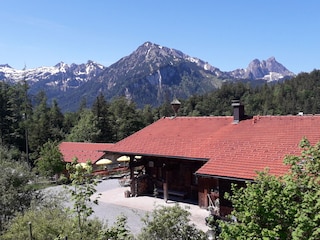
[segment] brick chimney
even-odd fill
[[[233,122],[235,124],[240,123],[238,122],[244,119],[244,107],[240,102],[240,100],[232,100],[233,114],[234,119]]]

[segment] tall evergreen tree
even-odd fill
[[[64,113],[63,130],[63,134],[64,132],[65,136],[69,134],[72,128],[76,125],[80,118],[80,113],[76,112],[68,112]]]
[[[50,124],[50,115],[49,113],[50,109],[47,104],[47,98],[44,92],[39,92],[36,99],[38,105],[36,106],[32,115],[28,120],[28,139],[31,153],[30,156],[31,162],[32,162],[39,157],[39,153],[41,148],[47,141],[53,137],[51,133]]]
[[[92,111],[95,116],[97,120],[97,127],[99,130],[99,135],[97,139],[97,142],[105,142],[105,143],[114,141],[113,137],[114,135],[111,122],[112,117],[109,111],[109,105],[102,94],[101,92],[93,104],[92,109]]]
[[[25,134],[26,128],[24,124],[24,119],[27,113],[31,110],[28,98],[26,101],[24,94],[24,86],[20,84],[14,85],[9,85],[3,82],[0,82],[0,143],[7,145],[13,145],[20,149],[21,151],[25,151]]]
[[[0,82],[0,144],[6,144],[8,140],[10,128],[11,128],[10,116],[11,114],[9,105],[8,100],[9,99],[8,94],[9,87],[7,84],[3,83]]]
[[[128,101],[125,97],[121,97],[114,100],[113,100],[110,106],[110,112],[112,112],[112,117],[114,128],[114,132],[116,133],[115,140],[120,140],[130,135],[144,127],[141,117],[138,113],[136,106],[133,102]]]
[[[64,116],[61,111],[56,100],[53,100],[52,105],[50,108],[49,113],[50,126],[51,136],[54,140],[59,141],[63,139],[64,137],[63,126],[64,120]]]
[[[151,105],[148,104],[147,106],[146,104],[142,110],[137,110],[139,115],[141,116],[142,120],[144,126],[146,126],[152,123],[156,120],[157,120],[155,112],[152,108]]]

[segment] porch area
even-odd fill
[[[157,157],[148,157],[144,156],[139,160],[134,160],[129,163],[131,183],[130,187],[131,195],[134,196],[140,196],[147,195],[159,198],[163,198],[166,203],[169,200],[184,202],[188,202],[198,204],[198,183],[197,178],[194,173],[205,163],[203,161],[195,160],[174,159]]]

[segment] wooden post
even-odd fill
[[[169,201],[168,200],[168,187],[166,182],[163,183],[164,198],[165,202]]]
[[[130,176],[131,181],[134,177],[134,165],[131,160],[131,157],[129,162]]]
[[[204,189],[204,206],[206,209],[209,205],[208,196],[207,198],[208,194],[208,189],[206,189],[208,188]]]
[[[32,223],[30,222],[28,222],[29,228],[29,232],[30,240],[33,240],[32,231]]]
[[[135,197],[136,195],[136,190],[137,192],[135,181],[136,183],[136,179],[134,179],[134,165],[130,158],[129,164],[130,174],[130,178],[131,182],[130,187],[131,192]]]
[[[163,187],[164,199],[166,203],[168,200],[168,175],[166,170],[164,167],[164,180]]]

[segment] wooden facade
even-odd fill
[[[131,175],[132,179],[131,190],[134,193],[140,193],[136,195],[147,194],[153,194],[158,193],[159,197],[161,194],[165,200],[167,200],[173,197],[177,197],[182,200],[186,200],[197,203],[199,195],[198,194],[198,179],[195,173],[204,163],[203,161],[195,160],[174,159],[154,157],[144,157],[140,160],[135,160],[130,163]],[[145,187],[146,181],[147,183],[147,187]],[[144,190],[140,191],[142,187]]]
[[[226,179],[210,176],[197,176],[195,173],[206,161],[153,157],[149,157],[145,156],[138,160],[134,159],[130,162],[131,178],[131,192],[133,196],[146,195],[156,195],[163,198],[166,201],[173,199],[183,201],[191,202],[199,205],[200,208],[208,208],[210,204],[209,196],[213,190],[218,191],[220,200],[220,215],[223,216],[230,214],[232,209],[231,202],[225,199],[224,196],[225,192],[231,192],[231,185],[236,184],[240,187],[245,186],[245,180],[239,180]]]
[[[226,192],[231,193],[231,188],[232,184],[236,184],[239,187],[245,187],[245,180],[237,180],[221,178],[210,176],[200,176],[198,177],[199,187],[199,199],[198,203],[201,208],[207,208],[209,205],[209,195],[210,195],[212,191],[218,191],[220,200],[220,215],[223,216],[230,214],[232,210],[232,206],[231,202],[224,197]]]

